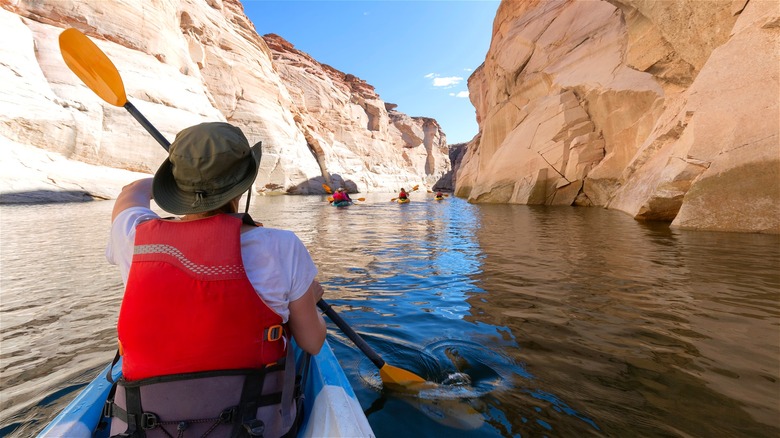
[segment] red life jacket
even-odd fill
[[[287,345],[280,316],[267,306],[257,294],[246,275],[242,261],[240,240],[241,220],[224,213],[204,219],[184,222],[152,220],[137,226],[134,254],[118,321],[118,334],[123,357],[123,376],[129,381],[157,376],[215,370],[262,368],[284,357]]]

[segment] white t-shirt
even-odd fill
[[[284,322],[288,322],[289,314],[288,303],[302,297],[316,277],[317,269],[307,249],[297,236],[291,231],[260,227],[241,234],[241,253],[246,273],[255,290],[268,306],[281,316]],[[136,227],[145,221],[160,218],[156,213],[146,207],[131,207],[121,212],[112,223],[109,241],[106,251],[106,257],[109,262],[118,266],[126,286],[133,254]]]

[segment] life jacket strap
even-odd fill
[[[166,435],[171,436],[164,426],[175,425],[180,436],[184,432],[191,423],[202,423],[213,422],[212,427],[201,436],[206,436],[214,430],[219,424],[228,424],[233,423],[239,410],[237,406],[227,408],[222,411],[218,417],[203,419],[161,421],[155,413],[151,412],[142,412],[140,417],[130,413],[108,400],[103,410],[103,415],[107,417],[115,417],[128,424],[128,430],[114,437],[135,437],[138,423],[143,430],[152,430],[160,427]]]
[[[117,349],[117,350],[109,368],[106,374],[106,379],[109,383],[114,384],[113,374],[112,376],[114,366],[118,363],[119,359],[120,359],[121,353],[120,349]]]
[[[133,438],[146,436],[147,431],[158,429],[168,437],[174,436],[166,427],[175,426],[177,437],[183,437],[188,426],[198,423],[211,423],[209,429],[199,435],[205,437],[222,424],[232,424],[232,436],[262,437],[265,432],[266,426],[261,419],[257,419],[258,409],[267,406],[278,405],[282,416],[282,430],[289,431],[285,436],[294,437],[303,417],[300,381],[297,377],[294,356],[290,347],[288,355],[277,363],[260,370],[232,370],[214,371],[171,376],[163,376],[128,382],[122,379],[114,384],[102,412],[104,417],[118,419],[127,425],[127,429],[122,433],[113,437]],[[141,396],[141,388],[146,385],[196,378],[227,376],[241,374],[244,378],[238,405],[224,408],[218,417],[190,419],[161,420],[158,414],[143,410]],[[284,379],[281,391],[263,394],[263,385],[269,372],[284,372]],[[124,388],[126,410],[114,402],[117,384]],[[297,398],[298,416],[294,418],[292,403]]]

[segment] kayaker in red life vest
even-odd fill
[[[437,191],[435,195],[436,198],[443,198],[444,195],[443,194],[441,191]]]
[[[401,188],[399,193],[398,198],[402,200],[408,199],[408,195],[404,188]]]
[[[118,266],[126,287],[117,323],[123,374],[108,410],[112,415],[111,435],[145,433],[147,437],[178,435],[177,427],[186,429],[184,436],[226,436],[239,429],[250,436],[263,429],[265,438],[295,432],[299,395],[294,390],[295,370],[290,337],[305,351],[315,355],[323,345],[327,328],[316,306],[324,291],[316,279],[317,269],[303,243],[290,231],[266,228],[254,222],[247,213],[237,215],[241,195],[250,190],[257,175],[261,154],[260,142],[251,148],[241,129],[226,123],[203,123],[182,130],[171,145],[169,155],[153,178],[139,180],[124,187],[114,205],[110,238],[106,253],[108,261]],[[149,207],[152,198],[161,209],[180,217],[162,219]]]
[[[340,202],[345,201],[350,202],[352,201],[348,194],[344,188],[340,188],[336,190],[336,191],[333,195],[333,202]]]

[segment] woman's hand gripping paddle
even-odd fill
[[[171,145],[165,138],[127,99],[121,76],[111,60],[85,35],[76,29],[70,28],[61,33],[59,39],[61,54],[67,66],[96,94],[106,102],[112,105],[125,108],[163,147],[167,151]]]
[[[426,380],[409,371],[389,365],[342,319],[328,303],[321,299],[317,305],[341,330],[374,364],[379,369],[382,382],[386,385],[404,388],[413,387],[425,383]]]

